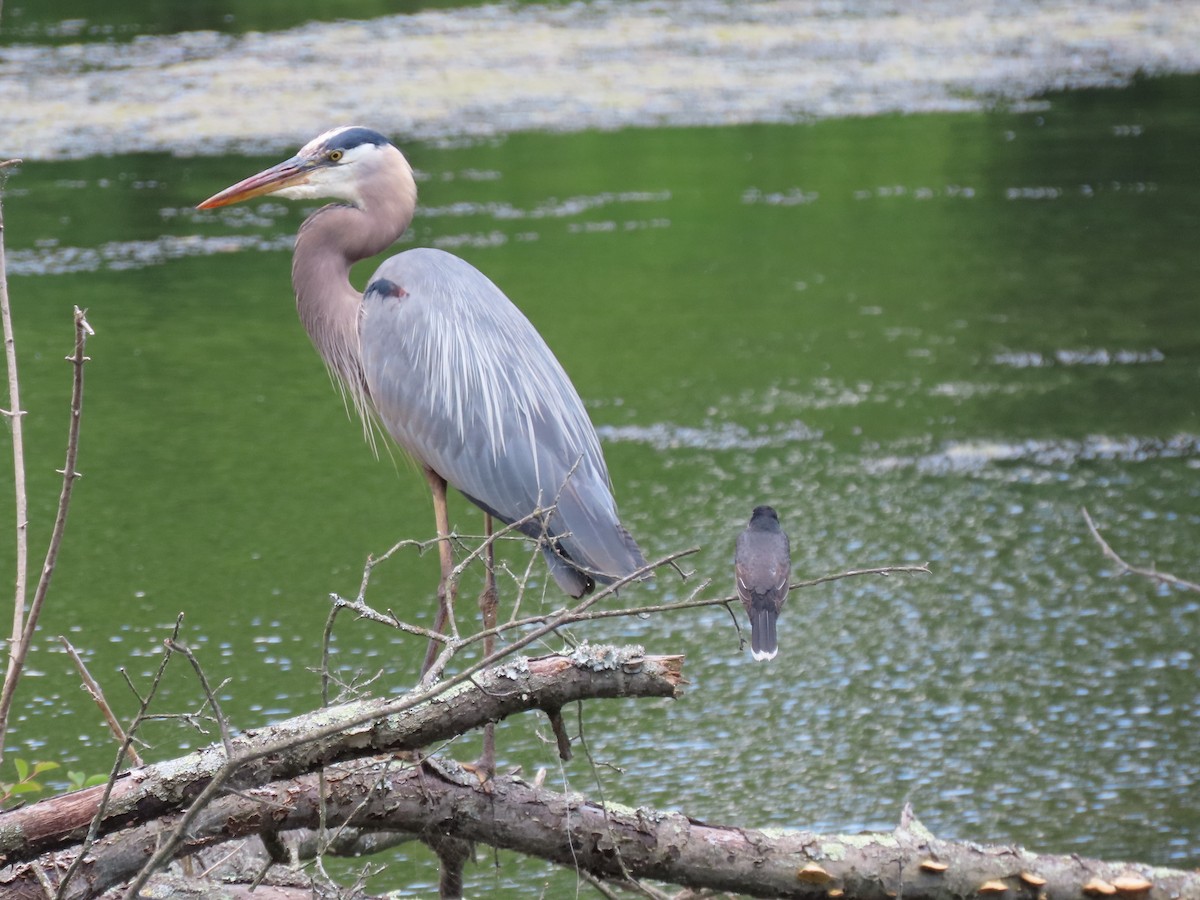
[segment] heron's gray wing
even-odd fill
[[[410,250],[388,259],[373,276],[364,297],[360,336],[363,364],[372,402],[385,427],[403,448],[481,506],[510,523],[540,508],[558,505],[547,526],[576,564],[607,580],[627,574],[642,564],[636,545],[620,525],[598,439],[579,397],[554,355],[527,319],[483,274],[458,257],[434,249]]]

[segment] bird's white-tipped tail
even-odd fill
[[[753,609],[751,616],[751,637],[752,655],[755,660],[769,660],[775,658],[778,652],[777,648],[776,625],[777,613],[773,603],[768,603]]]

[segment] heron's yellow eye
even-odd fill
[[[342,159],[344,154],[342,150],[338,149],[328,152],[328,159],[332,162],[337,163]]]

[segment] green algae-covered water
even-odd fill
[[[1082,506],[1129,562],[1200,579],[1200,262],[1195,251],[1199,203],[1200,80],[1182,77],[1142,81],[1126,89],[1050,94],[1032,109],[717,127],[515,134],[462,144],[401,142],[420,175],[422,209],[407,243],[446,247],[476,263],[524,309],[564,363],[600,429],[623,518],[651,556],[699,545],[690,565],[716,596],[730,592],[732,542],[755,503],[772,503],[790,534],[798,579],[854,567],[931,562],[931,576],[846,581],[793,593],[780,623],[780,656],[770,665],[750,661],[723,610],[605,623],[575,636],[644,644],[650,652],[686,654],[687,694],[673,703],[603,703],[586,708],[587,737],[608,799],[681,810],[710,821],[842,831],[891,827],[906,800],[938,835],[1185,867],[1200,861],[1196,747],[1200,738],[1199,595],[1115,573],[1085,529]],[[53,638],[67,633],[125,714],[133,711],[117,669],[143,684],[177,615],[239,728],[277,719],[318,703],[319,640],[331,593],[354,594],[366,555],[433,531],[424,479],[400,458],[372,457],[297,323],[289,287],[290,241],[305,209],[271,200],[204,215],[193,204],[294,149],[268,156],[120,155],[28,163],[5,186],[5,236],[26,416],[33,544],[40,547],[52,520],[66,419],[72,305],[87,307],[93,328],[77,493],[62,558],[10,739],[10,753],[100,772],[111,763],[111,741]],[[414,681],[422,647],[361,623],[345,623],[336,635],[343,677],[382,675],[373,690],[402,691]],[[437,562],[402,554],[377,571],[369,600],[410,620],[430,620]],[[599,794],[585,758],[560,766],[531,719],[500,728],[501,764],[550,769],[549,785]],[[573,880],[538,863],[482,854],[470,890],[501,897],[573,891]],[[420,893],[435,877],[422,848],[404,849],[375,884]],[[163,722],[149,732],[154,760],[213,739]],[[163,711],[192,711],[201,695],[183,666],[165,684]],[[678,599],[692,588],[668,574],[620,599],[639,604]],[[474,510],[457,497],[452,520],[469,535],[481,527]]]

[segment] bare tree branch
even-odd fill
[[[102,688],[89,672],[86,665],[75,648],[65,636],[60,635],[59,639],[75,666],[81,678],[84,687],[100,710],[110,731],[125,751],[131,765],[136,766],[143,766],[143,761],[116,717],[105,696]]]
[[[216,696],[210,685],[199,661],[187,646],[174,637],[164,643],[169,651],[182,654],[191,664],[203,691],[207,705],[211,710],[216,721],[223,745],[227,756],[232,756],[233,751],[229,726],[222,712]]]
[[[94,334],[84,311],[74,307],[75,342],[73,354],[66,359],[74,366],[74,374],[65,465],[62,471],[63,481],[59,503],[45,559],[32,602],[20,628],[16,627],[23,613],[24,602],[23,589],[15,604],[13,638],[3,687],[0,691],[0,750],[4,744],[13,698],[51,582],[64,534],[74,482],[80,476],[76,469],[83,400],[85,349],[87,337]],[[10,356],[11,377],[15,388],[15,356]],[[3,309],[8,307],[6,291]],[[18,422],[21,416],[15,415],[13,421]],[[0,284],[4,279],[0,271]]]
[[[10,419],[14,465],[14,487],[16,514],[16,557],[15,590],[10,650],[3,690],[4,695],[10,694],[9,681],[15,680],[17,668],[16,653],[23,631],[28,581],[28,518],[24,460],[23,423],[24,412],[21,408],[15,340],[7,284],[4,244],[3,192],[9,169],[20,163],[19,158],[0,162],[0,314],[5,350],[9,396],[9,409],[0,411]],[[3,750],[7,729],[7,712],[0,712],[0,754]],[[0,710],[8,709],[0,702]]]
[[[431,637],[444,643],[446,647],[431,671],[440,673],[448,660],[461,650],[494,635],[499,636],[509,631],[553,623],[546,629],[540,629],[539,633],[579,623],[609,618],[637,617],[716,606],[725,606],[737,620],[730,605],[741,603],[736,595],[697,599],[697,594],[709,585],[709,580],[699,584],[684,601],[646,606],[605,609],[592,609],[597,601],[603,599],[626,583],[622,582],[586,599],[571,610],[557,609],[550,612],[507,621],[460,638],[437,634],[427,629],[400,621],[391,613],[381,613],[370,606],[361,595],[353,603],[335,595],[331,597],[334,607],[326,624],[325,641],[331,635],[333,619],[339,610],[347,610],[360,617],[419,636]],[[849,570],[794,583],[792,589],[801,589],[839,580],[870,575],[886,577],[895,574],[932,574],[927,564],[892,566]],[[674,564],[676,560],[698,552],[698,548],[691,548],[667,556],[635,572],[628,580],[635,580],[647,571]],[[527,643],[523,641],[498,651],[498,656]]]
[[[181,760],[124,772],[109,786],[81,791],[0,813],[0,862],[23,861],[74,842],[96,813],[105,789],[112,791],[98,832],[102,834],[136,819],[164,814],[196,802],[204,786],[220,782],[216,795],[230,788],[242,789],[316,769],[334,759],[423,748],[524,710],[560,707],[576,700],[595,697],[674,697],[681,683],[682,656],[648,656],[640,648],[587,647],[568,655],[512,659],[493,669],[472,674],[479,688],[463,677],[400,699],[360,701],[299,716],[262,729],[245,732],[232,738],[233,756],[226,761],[223,745],[211,745]]]
[[[148,716],[149,707],[156,696],[172,654],[168,644],[151,684],[150,689],[144,697],[135,690],[133,691],[139,699],[139,711],[121,743],[106,783],[98,788],[90,789],[89,801],[93,807],[83,806],[77,809],[78,814],[87,815],[86,834],[82,840],[82,850],[67,868],[55,896],[55,900],[63,900],[72,879],[87,856],[87,852],[100,833],[115,790],[124,759],[132,745],[139,727]],[[184,618],[181,612],[176,620],[170,641],[177,638]],[[66,795],[70,798],[88,794],[89,790]],[[83,827],[81,822],[74,829],[77,834]]]
[[[944,900],[985,896],[1056,900],[1083,900],[1100,896],[1160,900],[1200,897],[1200,874],[1141,865],[1035,853],[1013,846],[988,846],[937,839],[906,808],[895,831],[833,836],[803,831],[766,831],[707,823],[682,814],[646,808],[608,807],[580,796],[541,789],[514,777],[499,775],[485,787],[457,764],[430,760],[381,775],[384,760],[365,759],[328,768],[329,797],[322,798],[316,774],[264,785],[250,794],[223,796],[196,818],[183,852],[190,853],[260,832],[266,822],[281,831],[313,827],[322,803],[331,824],[395,833],[404,832],[479,842],[548,860],[601,881],[659,896],[646,880],[671,883],[696,890],[727,891],[742,896],[861,900]],[[177,824],[180,814],[139,826],[105,838],[90,850],[79,884],[64,900],[86,900],[129,879],[155,845],[164,825]],[[6,900],[42,900],[40,885],[29,864],[3,872]],[[38,860],[52,884],[67,861],[55,853]]]
[[[1193,591],[1200,592],[1200,584],[1182,579],[1168,573],[1160,572],[1153,568],[1147,569],[1132,566],[1116,553],[1100,534],[1086,508],[1081,507],[1081,511],[1090,533],[1100,546],[1103,555],[1115,564],[1119,570],[1118,574],[1131,573],[1161,583]]]

